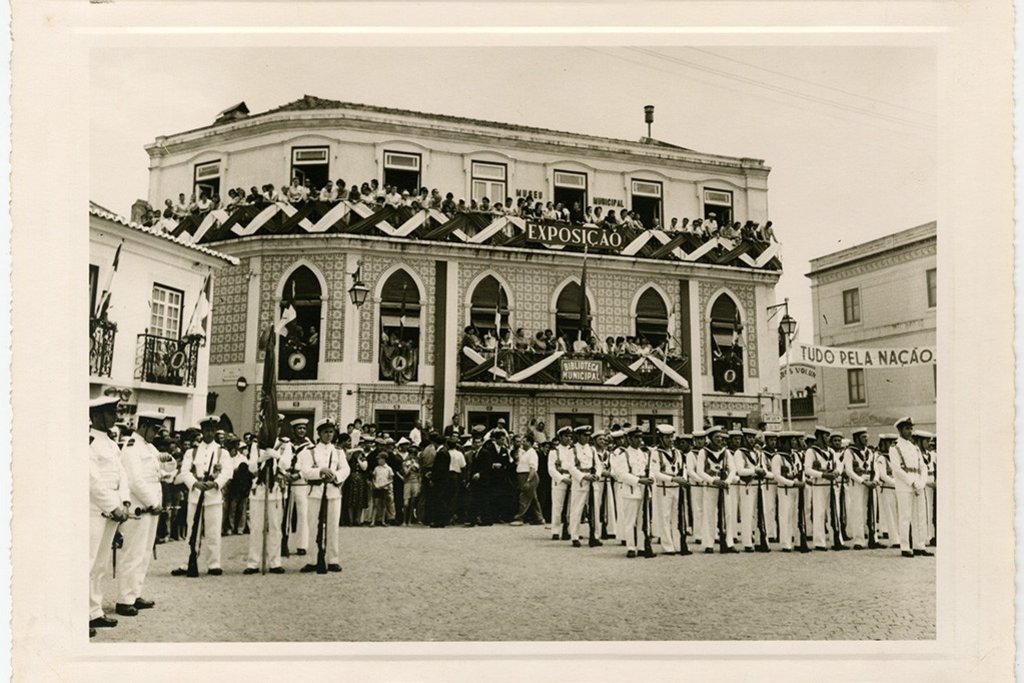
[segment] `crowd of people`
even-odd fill
[[[91,592],[90,632],[118,623],[102,610],[102,581],[113,562],[118,573],[116,614],[131,617],[155,604],[141,595],[152,547],[183,539],[176,576],[199,576],[200,554],[210,576],[221,575],[220,540],[223,535],[250,534],[244,574],[285,573],[281,557],[307,556],[300,573],[342,572],[339,527],[422,525],[435,529],[452,526],[549,525],[552,539],[596,547],[612,539],[626,547],[626,557],[654,557],[657,544],[663,554],[689,555],[691,544],[701,546],[704,553],[769,551],[773,542],[783,551],[885,548],[884,539],[910,557],[931,554],[924,545],[935,545],[935,435],[916,430],[909,417],[896,422],[897,434],[882,434],[876,449],[868,445],[867,430],[857,429],[848,436],[819,426],[812,435],[747,429],[728,431],[717,425],[682,435],[665,423],[652,430],[626,424],[595,433],[590,426],[560,427],[553,436],[535,419],[520,434],[511,433],[502,418],[495,427],[462,427],[458,415],[440,432],[417,421],[407,434],[389,436],[358,419],[342,428],[328,417],[317,421],[311,440],[309,420],[278,417],[281,436],[272,448],[262,447],[254,434],[233,435],[211,414],[196,427],[175,433],[165,429],[163,412],[138,412],[134,429],[117,423],[118,396],[102,395],[90,402]],[[121,547],[119,567],[110,551]]]
[[[716,212],[708,212],[703,218],[673,217],[666,224],[656,216],[646,224],[636,211],[624,208],[618,210],[574,202],[570,205],[556,202],[507,197],[493,201],[488,197],[466,200],[448,192],[443,196],[437,188],[421,187],[417,193],[391,185],[381,185],[378,180],[349,184],[343,179],[329,180],[321,187],[314,187],[312,181],[293,178],[290,184],[277,187],[270,183],[252,187],[247,191],[241,187],[228,189],[225,197],[205,189],[187,196],[181,192],[176,199],[166,199],[162,208],[149,208],[142,217],[142,224],[172,232],[181,220],[190,216],[201,217],[213,210],[222,209],[229,211],[242,206],[265,206],[273,204],[299,205],[310,201],[360,203],[379,209],[384,207],[403,208],[411,211],[436,210],[451,218],[460,213],[490,214],[496,217],[507,215],[538,220],[559,221],[595,227],[614,228],[621,226],[638,230],[662,230],[671,235],[689,234],[705,242],[716,237],[746,240],[766,246],[778,242],[771,220],[763,224],[753,221],[720,221]]]
[[[629,336],[608,336],[602,341],[598,334],[592,334],[585,340],[576,335],[556,335],[551,329],[539,330],[530,336],[523,328],[504,329],[497,333],[492,329],[469,325],[464,328],[460,346],[486,355],[499,350],[514,350],[527,353],[549,354],[559,352],[582,355],[638,356],[651,354],[663,358],[677,356],[679,352],[669,336],[654,345],[643,335]]]

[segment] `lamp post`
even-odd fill
[[[369,287],[361,280],[361,274],[362,260],[357,261],[357,267],[354,273],[352,273],[353,283],[348,292],[352,302],[357,308],[361,307],[365,302],[369,292]]]
[[[767,307],[767,311],[772,312],[782,308],[784,313],[779,325],[779,331],[784,337],[786,341],[785,350],[786,364],[787,368],[786,375],[786,394],[785,399],[787,422],[787,429],[792,431],[791,394],[791,390],[790,383],[791,379],[790,364],[790,352],[792,339],[797,327],[797,321],[789,315],[788,306],[788,298],[785,298],[783,303]],[[768,319],[774,317],[774,313]]]

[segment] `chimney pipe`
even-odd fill
[[[645,121],[647,125],[647,138],[650,139],[651,137],[651,125],[654,120],[654,105],[645,105],[644,108],[645,117]]]

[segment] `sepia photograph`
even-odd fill
[[[93,49],[90,54],[90,433],[92,489],[90,636],[100,641],[855,640],[934,640],[938,481],[935,50],[924,48],[657,48],[607,48],[260,49]],[[623,612],[623,596],[644,595],[644,608]]]
[[[1011,8],[1001,3],[600,3],[62,2],[15,2],[12,63],[12,673],[14,681],[199,680],[523,681],[575,680],[1010,681],[1015,652],[1012,115]]]

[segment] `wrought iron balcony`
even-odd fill
[[[169,338],[148,334],[139,334],[138,339],[135,378],[140,381],[161,384],[192,387],[196,386],[198,358],[202,337],[197,335],[186,336],[180,339]]]
[[[111,376],[114,345],[117,328],[115,323],[104,318],[90,318],[90,376]]]

